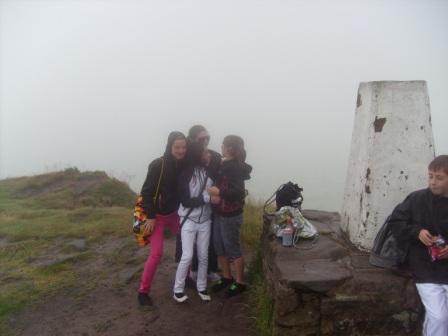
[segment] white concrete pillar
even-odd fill
[[[341,226],[353,243],[361,249],[370,249],[377,232],[394,207],[413,191],[427,186],[427,166],[434,157],[434,147],[430,113],[430,107],[426,81],[380,81],[361,83],[358,92],[357,104],[343,204]]]

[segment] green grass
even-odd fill
[[[244,215],[245,219],[241,234],[243,243],[254,253],[249,269],[249,278],[250,286],[249,305],[251,308],[251,313],[255,320],[257,335],[264,336],[270,336],[272,333],[271,323],[273,311],[272,304],[272,300],[268,292],[262,267],[261,250],[261,238],[263,218],[263,205],[249,201],[245,208]]]
[[[259,246],[262,229],[262,219],[263,211],[262,206],[255,203],[250,200],[246,205],[244,211],[244,224],[241,228],[241,232],[242,242],[251,249],[254,250],[258,248]]]
[[[102,172],[81,173],[76,169],[69,169],[65,171],[35,176],[1,180],[0,187],[0,335],[8,334],[7,320],[10,316],[26,306],[55,293],[62,288],[77,283],[79,275],[76,271],[75,263],[91,256],[88,252],[79,254],[76,258],[67,260],[48,266],[40,266],[32,261],[42,256],[66,252],[63,242],[76,238],[86,239],[87,245],[109,238],[129,235],[133,204],[135,195],[126,184],[110,178]]]
[[[136,195],[125,184],[109,178],[102,172],[80,173],[77,169],[73,168],[65,171],[35,176],[0,180],[0,335],[8,334],[7,322],[9,317],[26,306],[56,293],[62,288],[75,284],[79,279],[75,263],[81,258],[89,258],[92,254],[84,253],[76,260],[68,260],[48,266],[37,266],[32,260],[47,255],[65,241],[76,238],[83,238],[89,244],[113,237],[129,235],[133,203]],[[242,228],[242,240],[244,245],[253,252],[254,257],[249,270],[252,314],[256,319],[258,335],[267,336],[271,334],[272,303],[267,292],[261,266],[260,247],[260,238],[262,230],[262,206],[250,200],[245,209],[245,222]],[[110,263],[115,263],[124,258],[127,246],[110,256]],[[79,187],[92,180],[96,182],[83,189]],[[56,253],[65,252],[63,246]],[[8,243],[2,245],[2,240]]]

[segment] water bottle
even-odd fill
[[[288,218],[286,226],[283,230],[282,235],[282,246],[289,247],[293,245],[293,237],[294,231],[291,218]]]

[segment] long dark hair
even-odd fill
[[[206,131],[206,129],[204,126],[200,125],[193,125],[189,130],[188,134],[188,138],[191,142],[195,141],[197,137],[201,132]]]
[[[205,147],[200,143],[193,143],[189,142],[187,150],[186,159],[185,172],[190,179],[193,175],[194,171],[195,168],[204,166],[203,158],[204,150],[205,152]]]
[[[240,162],[245,162],[246,158],[246,152],[244,148],[244,141],[240,136],[234,135],[229,135],[225,137],[223,141],[223,145],[228,149],[229,153],[232,157],[233,158]]]

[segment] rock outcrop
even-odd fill
[[[401,272],[393,272],[372,266],[368,262],[368,254],[359,250],[350,243],[340,228],[340,217],[338,213],[304,210],[304,214],[318,229],[320,236],[316,242],[300,241],[297,248],[284,247],[270,231],[271,218],[265,215],[263,238],[263,267],[273,300],[274,309],[273,324],[273,336],[329,335],[418,335],[423,311],[415,286],[409,276]]]

